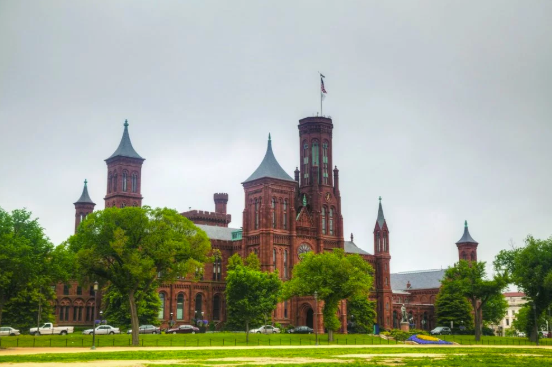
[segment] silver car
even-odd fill
[[[139,334],[160,334],[160,328],[153,325],[143,325],[139,326]],[[131,334],[132,333],[132,329],[127,330],[127,334]]]
[[[16,329],[9,327],[0,327],[0,336],[18,336],[20,335],[20,331]]]
[[[251,333],[258,333],[267,334],[280,333],[280,329],[272,326],[270,325],[266,325],[259,327],[260,328],[250,330]]]
[[[95,333],[97,335],[119,334],[121,333],[119,328],[116,328],[109,325],[102,325],[97,327],[96,326]],[[86,335],[90,335],[93,334],[93,329],[88,329],[81,332]]]

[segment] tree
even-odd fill
[[[109,208],[89,214],[79,227],[76,234],[69,238],[70,249],[75,253],[77,273],[82,283],[91,283],[97,280],[103,285],[111,285],[123,295],[128,296],[131,319],[133,345],[139,345],[139,327],[138,306],[155,282],[164,283],[174,282],[179,277],[183,277],[202,267],[210,250],[210,243],[205,233],[174,210],[163,208],[152,209],[146,206],[142,207]]]
[[[489,323],[491,324],[498,325],[507,313],[508,307],[508,303],[506,299],[503,294],[498,294],[489,298],[489,299],[482,308],[483,320],[485,324]]]
[[[444,285],[441,288],[436,298],[435,305],[437,320],[437,325],[443,325],[447,326],[451,324],[451,322],[458,327],[463,326],[468,330],[473,330],[474,326],[473,308],[467,298],[451,285]]]
[[[128,328],[132,327],[131,321],[130,306],[128,296],[120,293],[119,290],[111,285],[108,285],[103,293],[102,298],[105,306],[104,317],[110,323],[122,326]],[[139,320],[139,324],[149,324],[158,325],[160,324],[158,316],[161,303],[159,296],[156,290],[157,284],[153,283],[149,290],[145,290],[142,285],[137,292],[137,302],[136,306]],[[144,295],[140,294],[145,291]]]
[[[373,285],[373,268],[357,254],[346,255],[342,249],[334,249],[333,251],[316,254],[311,251],[303,255],[300,262],[294,267],[292,279],[284,284],[284,296],[287,300],[293,296],[312,296],[316,290],[319,299],[324,302],[323,310],[324,326],[329,330],[329,340],[333,342],[333,332],[339,329],[340,323],[336,315],[340,300],[351,298],[358,295],[367,297]]]
[[[246,331],[246,340],[248,343],[249,331],[251,323],[256,321],[271,314],[277,305],[280,295],[282,287],[282,283],[278,276],[278,272],[268,273],[260,271],[260,264],[256,255],[252,252],[246,260],[245,266],[237,254],[231,257],[227,271],[226,284],[226,298],[228,321],[229,325],[236,324],[245,325]]]
[[[362,333],[368,333],[372,331],[376,316],[376,301],[370,301],[366,296],[360,295],[355,295],[350,297],[347,304],[347,312],[355,332]]]
[[[37,219],[31,219],[32,213],[25,210],[15,210],[9,213],[0,208],[0,324],[2,324],[4,309],[6,313],[6,319],[14,326],[25,328],[32,326],[38,311],[39,302],[44,305],[54,300],[55,294],[50,290],[51,285],[68,278],[71,267],[65,246],[54,247],[45,234]],[[42,317],[47,318],[51,315],[49,307],[45,307],[42,312]]]
[[[491,299],[502,293],[503,289],[507,286],[507,280],[505,276],[497,274],[492,280],[486,280],[485,262],[469,262],[461,259],[458,263],[446,270],[444,279],[442,283],[444,287],[451,287],[470,301],[474,310],[475,328],[475,340],[479,341],[481,336],[482,328],[482,310],[486,303]]]
[[[525,293],[531,305],[535,304],[537,316],[541,314],[552,304],[552,237],[545,240],[536,239],[529,235],[525,240],[525,246],[520,248],[513,248],[509,250],[503,250],[497,256],[495,262],[495,267],[508,273],[511,280],[519,289]],[[538,336],[536,332],[534,317],[528,318],[528,329],[531,341],[535,341]]]

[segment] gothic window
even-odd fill
[[[221,256],[216,256],[213,265],[213,280],[218,281],[222,280],[221,279],[221,271],[222,265],[221,267],[222,261],[223,260],[219,257]]]
[[[113,177],[110,173],[108,179],[108,192],[111,193],[112,191]]]
[[[314,140],[312,144],[312,162],[313,166],[319,166],[319,145],[318,141]]]
[[[125,192],[127,191],[127,177],[128,175],[126,171],[123,171],[122,180],[122,191]]]
[[[255,223],[254,228],[257,229],[259,228],[259,199],[255,199]]]
[[[323,184],[327,185],[329,184],[328,165],[328,143],[324,141],[323,146]]]
[[[113,179],[113,192],[116,192],[117,190],[117,183],[118,175],[116,174],[114,174]]]
[[[283,225],[283,229],[287,229],[287,199],[285,199],[283,203],[283,220],[282,218]]]
[[[388,251],[388,238],[387,234],[384,234],[383,238],[384,244],[384,251]]]
[[[377,249],[378,252],[381,251],[380,242],[380,236],[379,231],[376,235],[376,239]]]
[[[333,207],[331,207],[329,213],[329,231],[330,235],[332,235],[334,234],[333,225],[333,211],[334,213]]]
[[[276,249],[273,249],[273,265],[275,271],[276,269]]]
[[[287,279],[288,275],[288,254],[287,250],[284,250],[284,279]]]
[[[309,158],[308,145],[305,140],[303,148],[303,184],[308,186],[309,182]]]
[[[326,207],[324,206],[323,205],[321,214],[322,218],[322,234],[326,234]]]
[[[183,293],[179,293],[177,297],[177,309],[176,316],[177,320],[183,320],[184,318],[184,295]]]
[[[275,228],[276,228],[276,200],[274,197],[272,200],[272,227]]]
[[[213,320],[220,320],[220,308],[221,300],[220,302],[220,297],[218,294],[214,296],[213,301]]]
[[[79,222],[82,222],[83,221],[85,217],[84,213],[81,212],[80,214],[80,218]]]
[[[138,177],[136,173],[133,173],[132,176],[132,192],[135,193],[137,192],[137,179]]]
[[[159,294],[160,302],[161,300],[160,305],[158,312],[158,319],[164,319],[165,301],[165,294],[162,292],[160,292]]]

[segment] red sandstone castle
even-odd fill
[[[180,280],[173,284],[164,284],[158,289],[162,305],[159,311],[159,319],[164,327],[172,320],[177,324],[187,324],[199,319],[213,321],[222,325],[226,317],[226,309],[224,293],[227,259],[237,252],[243,257],[254,251],[259,257],[263,271],[278,271],[283,281],[289,279],[301,253],[310,251],[319,252],[340,248],[346,252],[360,254],[375,270],[374,290],[369,297],[377,302],[377,323],[383,329],[398,328],[401,316],[400,307],[405,303],[411,326],[422,329],[430,329],[435,326],[434,303],[445,270],[435,270],[390,274],[390,238],[380,199],[374,230],[374,253],[370,254],[355,245],[352,233],[349,241],[344,240],[341,194],[339,187],[339,170],[333,164],[332,121],[329,117],[307,117],[299,121],[299,165],[292,179],[280,165],[273,154],[270,135],[265,156],[258,168],[243,183],[245,197],[242,229],[228,228],[232,216],[226,210],[228,194],[214,193],[215,212],[191,210],[181,213],[207,233],[213,248],[220,250],[221,256],[205,266],[203,279],[197,282]],[[142,206],[141,169],[144,159],[132,147],[126,120],[122,139],[116,151],[107,160],[107,187],[105,199],[105,207]],[[56,320],[60,324],[88,324],[92,322],[95,298],[92,288],[83,290],[78,284],[69,285],[57,284]],[[322,317],[318,317],[318,325],[313,325],[314,311],[321,315],[321,309],[315,310],[314,297],[297,297],[279,304],[273,315],[273,321],[286,325],[306,325],[323,330]],[[95,203],[89,198],[86,182],[81,196],[75,204],[75,231],[83,219],[94,210]],[[466,224],[463,237],[457,243],[460,259],[477,260],[477,243],[470,235]],[[338,310],[343,332],[347,331],[347,304],[343,299]]]

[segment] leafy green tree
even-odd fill
[[[251,253],[246,260],[246,265],[243,265],[241,259],[237,259],[239,255],[234,255],[229,263],[226,280],[226,298],[228,321],[229,326],[238,324],[245,325],[246,331],[246,340],[248,343],[250,325],[273,312],[278,302],[282,287],[282,283],[278,276],[278,272],[268,273],[260,271],[260,264],[255,254]]]
[[[443,287],[452,287],[452,289],[457,290],[459,294],[467,298],[470,302],[474,311],[475,331],[475,340],[479,341],[481,336],[482,328],[482,310],[486,303],[501,293],[507,285],[507,279],[505,276],[498,274],[491,280],[486,279],[485,262],[469,262],[461,259],[458,263],[446,270],[444,278],[442,282]]]
[[[205,233],[174,210],[163,208],[154,209],[146,207],[109,208],[89,214],[79,227],[76,234],[69,239],[70,249],[75,253],[77,273],[82,283],[93,283],[96,279],[102,284],[109,284],[129,299],[133,345],[139,345],[139,329],[138,305],[148,295],[148,291],[156,282],[163,283],[173,282],[180,276],[185,276],[202,267],[210,250],[210,243]]]
[[[508,307],[508,303],[506,299],[503,294],[496,294],[488,299],[488,300],[482,308],[483,318],[484,324],[491,324],[498,325],[507,313]]]
[[[495,262],[495,267],[502,271],[507,271],[511,280],[519,289],[525,293],[531,304],[535,303],[536,309],[536,313],[540,316],[552,303],[552,237],[545,240],[536,239],[529,235],[525,240],[525,246],[501,251],[497,256]],[[535,329],[534,318],[528,318],[528,329],[531,341],[535,341],[538,336]]]
[[[312,296],[316,290],[318,298],[324,302],[323,310],[324,326],[329,330],[329,340],[333,341],[333,331],[339,330],[340,322],[336,315],[340,301],[359,295],[366,297],[372,288],[373,284],[373,268],[357,254],[346,255],[342,249],[334,249],[334,251],[317,254],[310,252],[303,255],[300,263],[294,266],[292,279],[284,284],[284,298],[288,299],[294,296]]]
[[[104,317],[109,323],[121,326],[128,329],[132,327],[130,309],[129,299],[127,295],[121,294],[119,290],[112,285],[108,285],[103,293],[102,299],[105,306]],[[139,324],[146,324],[159,325],[160,323],[158,316],[159,310],[161,303],[159,296],[156,290],[157,283],[155,283],[147,290],[142,287],[136,292],[138,301],[136,305],[138,314]]]
[[[519,309],[519,311],[516,315],[516,317],[512,323],[512,328],[519,332],[523,332],[527,335],[531,335],[534,330],[534,311],[531,303],[529,302]],[[546,330],[546,323],[547,319],[543,311],[537,318],[537,324],[539,330]]]
[[[360,333],[368,333],[372,332],[374,323],[377,315],[376,312],[376,301],[370,301],[365,295],[355,295],[350,297],[347,303],[347,312],[349,316],[349,320],[354,324],[354,331]]]
[[[453,321],[453,325],[459,327],[463,325],[467,330],[474,330],[474,324],[473,309],[468,299],[451,285],[444,285],[441,288],[436,298],[435,305],[437,320],[437,325],[444,326],[449,326]]]
[[[68,279],[71,268],[71,261],[64,246],[54,247],[45,234],[37,219],[31,219],[32,213],[25,210],[15,210],[9,213],[0,208],[0,325],[7,319],[14,327],[25,328],[35,325],[39,304],[45,305],[54,300],[55,295],[49,287],[53,284]],[[46,319],[51,317],[51,310],[48,306],[42,309],[42,317]],[[3,320],[4,309],[6,313],[5,319]]]

